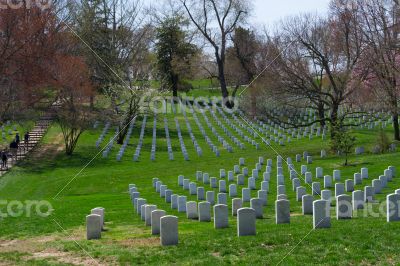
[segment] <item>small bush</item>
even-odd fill
[[[347,166],[348,164],[348,157],[351,153],[356,143],[356,138],[349,133],[346,129],[342,127],[335,128],[335,132],[334,136],[331,141],[331,146],[332,150],[338,154],[340,156],[344,157],[345,160],[344,165]]]
[[[376,148],[374,149],[380,153],[384,153],[388,151],[389,151],[391,143],[386,133],[381,129],[376,140]]]

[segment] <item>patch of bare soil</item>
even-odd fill
[[[153,247],[160,246],[160,242],[159,238],[155,237],[156,238],[143,238],[129,239],[118,241],[115,243],[124,247]]]
[[[62,263],[76,265],[82,265],[86,266],[95,265],[106,265],[108,264],[103,264],[97,260],[89,256],[83,257],[78,256],[72,253],[59,251],[55,249],[46,249],[46,250],[39,252],[33,253],[32,256],[27,257],[27,259],[42,260],[53,260]]]
[[[59,133],[48,142],[48,143],[39,145],[32,151],[31,156],[34,159],[38,159],[42,158],[46,156],[47,157],[53,158],[61,151],[63,151],[64,147],[64,141],[62,133]]]
[[[114,263],[110,262],[104,263],[98,260],[93,258],[87,252],[83,257],[82,255],[69,252],[60,251],[54,248],[46,248],[46,244],[58,240],[63,239],[59,236],[46,236],[42,237],[26,239],[0,240],[0,253],[16,252],[21,253],[30,253],[22,258],[26,261],[39,260],[49,260],[65,264],[80,265],[86,266],[99,265],[111,265]],[[7,265],[13,265],[11,264],[7,264],[7,262],[1,262],[0,266]],[[73,238],[68,238],[68,240],[72,240],[76,237],[71,237]]]

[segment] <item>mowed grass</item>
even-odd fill
[[[36,215],[4,218],[0,222],[0,245],[6,243],[24,243],[14,249],[0,248],[0,260],[12,264],[23,264],[50,265],[68,263],[55,256],[51,258],[33,255],[41,251],[56,250],[81,261],[89,259],[87,253],[101,264],[206,265],[214,264],[257,265],[292,265],[321,264],[325,265],[364,264],[396,265],[400,263],[400,223],[387,223],[385,215],[363,217],[361,210],[357,218],[337,221],[332,206],[332,228],[312,231],[312,216],[301,216],[301,204],[296,201],[289,175],[285,166],[286,187],[291,209],[291,223],[286,225],[275,225],[274,202],[276,198],[276,153],[264,144],[259,151],[246,142],[246,149],[240,151],[208,115],[220,135],[235,147],[234,153],[229,153],[221,147],[221,157],[217,158],[205,142],[191,114],[188,115],[192,129],[203,151],[203,157],[198,157],[191,142],[183,116],[177,114],[190,161],[184,161],[180,148],[173,114],[167,114],[175,161],[168,161],[163,115],[158,116],[156,161],[150,162],[150,153],[152,138],[153,117],[148,117],[144,142],[139,162],[132,162],[141,127],[141,118],[135,126],[129,146],[121,162],[115,161],[119,146],[115,144],[109,158],[103,158],[95,143],[102,129],[88,131],[81,138],[74,156],[69,157],[51,146],[61,147],[60,130],[56,124],[51,127],[41,145],[50,149],[40,150],[40,155],[33,155],[0,179],[0,195],[2,200],[48,200],[55,210],[50,217],[42,218]],[[257,236],[238,238],[236,234],[236,219],[230,216],[230,229],[215,230],[212,223],[201,223],[189,220],[183,215],[170,208],[151,186],[153,177],[157,177],[177,194],[186,195],[188,200],[197,200],[177,185],[177,176],[182,174],[194,181],[197,169],[213,176],[219,177],[219,169],[233,170],[240,157],[244,157],[250,172],[254,168],[259,156],[274,159],[267,205],[264,210],[265,218],[257,221]],[[363,167],[368,167],[370,176],[356,190],[371,184],[373,178],[377,178],[390,165],[395,165],[400,172],[399,153],[376,155],[350,156],[351,166],[342,167],[343,159],[331,154],[326,159],[319,159],[320,149],[329,149],[329,142],[316,137],[311,141],[307,139],[295,140],[285,146],[271,145],[285,158],[290,157],[294,160],[296,154],[306,150],[314,155],[314,163],[308,167],[314,176],[316,166],[324,167],[324,174],[331,174],[334,169],[342,170],[342,183]],[[150,230],[133,210],[127,190],[130,183],[136,184],[143,198],[170,214],[179,216],[179,245],[174,247],[160,247],[159,238],[151,236]],[[85,241],[85,217],[91,209],[99,206],[106,208],[106,229],[100,241]],[[356,132],[359,144],[370,150],[375,143],[377,131],[360,130]],[[376,198],[378,203],[369,205],[376,212],[386,195],[400,187],[400,177],[396,177]],[[199,113],[200,120],[215,145],[219,143]],[[114,134],[116,128],[112,127],[103,144]],[[295,164],[297,171],[304,162]],[[260,189],[261,177],[256,183]],[[252,196],[256,197],[257,191],[252,191]],[[311,188],[307,186],[307,192],[311,194]],[[2,204],[2,213],[7,212]],[[206,185],[206,191],[213,190]],[[241,186],[238,190],[241,197]]]

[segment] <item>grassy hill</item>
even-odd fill
[[[105,159],[95,145],[104,125],[83,134],[74,155],[70,157],[63,154],[63,141],[59,127],[53,124],[38,150],[25,161],[0,178],[0,198],[9,201],[44,200],[50,202],[54,210],[48,218],[40,217],[34,213],[28,218],[26,211],[18,217],[5,217],[0,222],[0,261],[6,264],[37,265],[82,264],[87,265],[102,264],[206,265],[214,264],[261,265],[281,264],[286,265],[327,264],[331,265],[364,264],[392,265],[400,263],[400,223],[387,223],[385,216],[372,217],[371,213],[365,217],[359,212],[357,217],[350,220],[336,220],[334,206],[331,214],[332,228],[312,231],[312,216],[301,216],[301,204],[296,201],[287,170],[284,166],[287,194],[290,200],[291,224],[276,226],[274,204],[276,197],[276,153],[269,147],[263,144],[259,150],[246,143],[246,149],[239,150],[209,116],[219,134],[225,137],[234,147],[234,153],[229,153],[220,146],[221,154],[219,158],[209,149],[191,115],[188,115],[192,129],[203,152],[203,157],[198,157],[192,144],[182,114],[177,114],[190,160],[185,162],[180,148],[173,114],[167,114],[175,160],[169,162],[162,114],[158,116],[156,161],[150,161],[153,117],[148,118],[144,142],[139,162],[132,161],[140,133],[141,119],[137,121],[127,150],[121,162],[115,159],[120,146],[115,144],[110,156]],[[212,176],[219,176],[219,169],[233,170],[240,157],[244,157],[250,171],[254,168],[259,156],[274,159],[267,205],[264,209],[264,219],[257,221],[257,236],[238,238],[236,234],[236,219],[230,216],[230,229],[215,230],[212,223],[201,223],[187,219],[163,201],[151,186],[153,177],[157,177],[177,194],[186,195],[188,200],[196,200],[195,196],[191,196],[177,184],[177,177],[181,174],[195,182],[195,171],[207,172]],[[273,145],[283,158],[292,157],[306,150],[314,156],[314,163],[308,167],[314,175],[316,166],[324,167],[324,174],[331,174],[334,169],[342,170],[342,181],[352,178],[354,173],[359,172],[361,167],[368,167],[370,178],[355,188],[362,189],[380,175],[390,164],[400,169],[398,152],[380,155],[368,154],[350,157],[351,166],[343,167],[343,159],[332,154],[321,160],[318,155],[321,149],[329,150],[329,142],[317,137],[310,141],[304,138],[282,146]],[[150,228],[145,226],[133,209],[128,193],[129,183],[136,184],[143,198],[168,213],[179,217],[179,245],[174,247],[160,247],[159,238],[151,236]],[[85,217],[91,209],[100,206],[106,209],[106,230],[99,241],[85,241]],[[373,147],[378,130],[356,130],[357,146],[365,146],[367,151]],[[378,202],[385,201],[385,197],[400,187],[400,177],[396,177],[376,198]],[[214,143],[218,142],[206,125],[202,116],[198,115],[201,122]],[[102,145],[115,133],[113,126]],[[375,203],[368,206],[376,213],[379,204]],[[295,163],[297,171],[304,162]],[[0,208],[6,214],[6,206],[2,204]],[[307,192],[311,194],[311,188],[307,186]],[[256,191],[252,191],[252,196],[256,197]],[[256,182],[259,189],[261,180]],[[206,191],[212,189],[205,185]],[[241,187],[238,191],[241,197]]]

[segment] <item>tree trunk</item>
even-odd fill
[[[338,125],[337,123],[338,121],[338,111],[339,107],[338,104],[334,103],[333,103],[330,117],[331,129],[331,138],[332,140],[335,136]]]
[[[123,128],[119,127],[119,131],[117,139],[117,144],[122,145],[124,141],[125,137],[127,133],[127,127]]]
[[[91,95],[90,98],[90,109],[93,110],[94,108],[94,100],[95,96],[93,95]]]
[[[398,141],[400,141],[400,133],[399,120],[399,116],[397,112],[394,112],[392,116],[393,120],[394,134],[394,139]]]
[[[325,114],[324,105],[325,104],[322,103],[318,104],[318,116],[321,122],[320,121],[321,128],[324,128],[326,124],[325,119]]]
[[[172,83],[173,97],[178,97],[178,88],[179,80],[178,75],[174,74],[172,74]]]
[[[229,97],[229,92],[227,88],[226,80],[224,70],[224,64],[222,60],[218,58],[217,59],[218,70],[218,74],[223,100],[224,104],[225,102],[226,107],[230,109],[233,108],[233,102],[230,101],[228,97]]]

